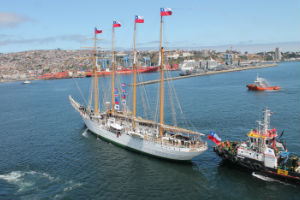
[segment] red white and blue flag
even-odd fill
[[[212,140],[212,141],[218,145],[221,143],[221,139],[217,134],[212,131],[211,131],[208,136],[208,139]]]
[[[118,94],[118,90],[116,87],[114,90],[115,104],[115,109],[118,110],[119,110],[119,105]]]
[[[135,18],[135,23],[144,23],[144,19],[143,16],[140,16],[136,15]]]
[[[118,97],[118,89],[116,87],[114,90],[114,96],[117,97]]]
[[[97,34],[102,33],[102,30],[99,30],[95,27],[94,33]]]
[[[113,21],[113,27],[121,27],[121,23],[117,21]]]
[[[160,11],[160,15],[163,16],[168,16],[172,15],[172,10],[169,8],[161,8]]]
[[[126,94],[127,96],[126,91],[126,83],[123,83],[121,84],[122,88],[122,104],[125,105],[126,103]]]

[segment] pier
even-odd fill
[[[199,73],[183,76],[179,76],[165,79],[164,81],[176,80],[181,79],[190,78],[198,76],[204,76],[217,74],[224,73],[234,72],[246,70],[257,69],[262,68],[278,66],[277,65],[276,63],[271,63],[273,64],[266,64],[257,66],[239,67],[231,69],[222,70],[218,71],[210,71],[203,73]],[[152,84],[160,82],[160,79],[156,80],[153,80],[142,82],[136,84],[137,86],[144,85]]]

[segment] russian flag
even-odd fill
[[[113,21],[113,27],[121,27],[121,23],[117,21]]]
[[[102,32],[102,30],[98,30],[95,26],[95,31],[94,29],[95,34],[103,33]]]
[[[221,143],[221,139],[217,134],[212,131],[211,131],[208,136],[208,139],[212,140],[214,142],[218,145]]]
[[[141,16],[136,15],[135,18],[135,23],[144,23],[144,18]]]
[[[172,15],[172,10],[169,8],[161,8],[160,11],[161,11],[160,14],[162,16],[168,16]]]

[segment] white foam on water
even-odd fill
[[[63,186],[58,191],[54,197],[54,199],[62,199],[65,194],[69,192],[78,187],[82,186],[82,183],[77,183],[73,181],[68,181],[61,183],[60,178],[56,178],[44,172],[28,171],[13,171],[7,174],[0,174],[0,179],[4,180],[11,184],[16,185],[17,189],[16,193],[21,194],[27,194],[30,190],[32,194],[33,194],[49,192],[48,189],[59,183],[59,184]],[[32,196],[30,196],[29,199],[32,199]]]
[[[16,185],[18,187],[18,191],[16,192],[21,192],[30,190],[34,189],[37,181],[37,179],[44,178],[48,179],[49,182],[51,182],[56,179],[53,177],[46,173],[42,173],[34,171],[23,172],[21,171],[13,171],[7,174],[1,175],[0,174],[0,179],[2,179],[8,182],[8,183]]]
[[[252,172],[252,176],[253,176],[264,181],[269,182],[277,182],[282,184],[289,185],[288,183],[282,182],[278,180],[268,177],[258,174],[257,174],[254,172]]]
[[[64,191],[62,191],[58,193],[54,196],[54,199],[63,199],[64,195],[64,193],[70,192],[72,190],[78,187],[82,186],[82,183],[75,183],[71,180],[64,184],[65,186],[63,190]]]
[[[67,184],[68,186],[64,188],[64,190],[62,191],[66,192],[70,191],[76,188],[81,186],[83,184],[79,183],[74,183],[73,181],[69,181]]]
[[[258,174],[257,174],[254,172],[252,172],[252,176],[256,177],[256,178],[269,182],[277,181],[276,180],[262,175]]]
[[[82,134],[83,137],[88,138],[88,129],[85,129],[83,133]]]
[[[16,181],[17,180],[22,176],[20,171],[15,171],[13,172],[12,172],[8,174],[4,175],[0,175],[0,179],[6,180],[8,182],[12,183]]]

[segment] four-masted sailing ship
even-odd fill
[[[96,37],[98,33],[95,30],[95,48],[94,59],[95,65],[94,74],[94,110],[84,106],[75,101],[70,95],[69,98],[72,105],[80,114],[88,129],[92,132],[104,139],[120,146],[160,158],[173,160],[188,161],[207,150],[207,142],[201,140],[201,138],[204,134],[175,126],[168,125],[164,123],[164,69],[163,58],[162,35],[163,16],[173,15],[171,9],[165,8],[161,8],[160,13],[161,19],[160,30],[160,51],[161,57],[160,74],[161,78],[160,87],[160,122],[145,119],[136,116],[136,82],[137,78],[136,53],[135,40],[137,23],[144,23],[143,17],[139,16],[135,16],[134,27],[134,42],[133,57],[134,55],[133,67],[134,71],[133,76],[133,107],[132,112],[119,110],[118,92],[115,86],[115,71],[114,44],[114,29],[122,25],[116,21],[113,22],[112,33],[112,77],[111,106],[106,106],[106,110],[100,111],[98,106],[97,59]]]

